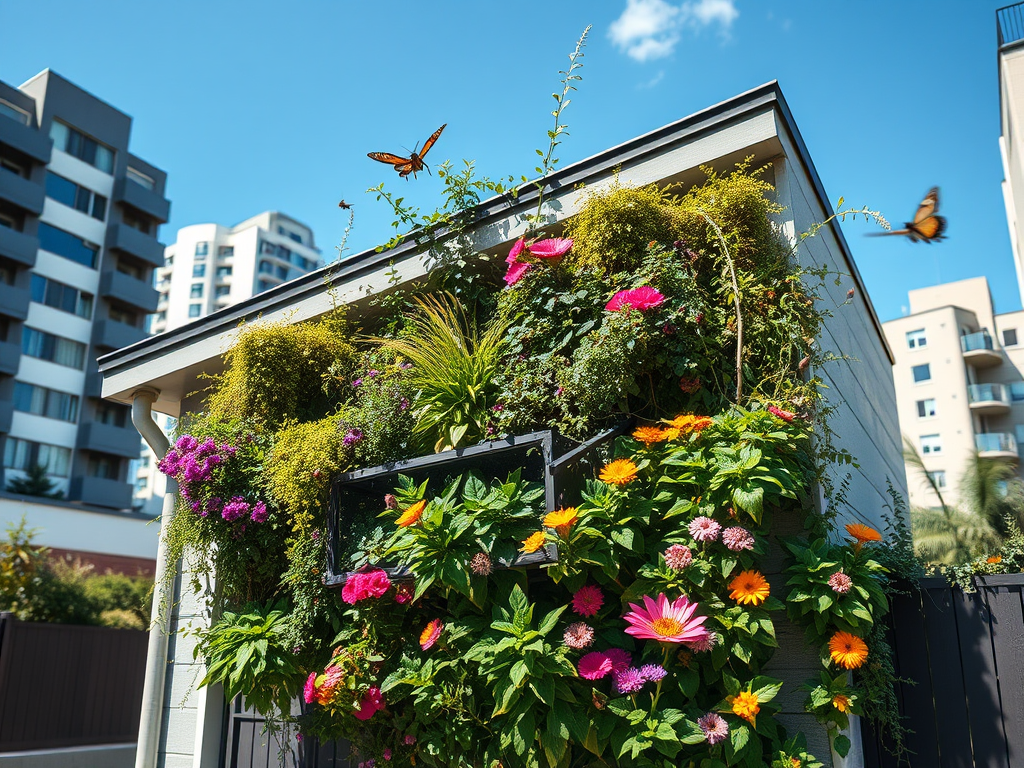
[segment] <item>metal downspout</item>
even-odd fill
[[[177,484],[173,478],[167,478],[167,485],[163,503],[154,579],[154,590],[141,715],[135,763],[135,768],[156,768],[166,676],[173,588],[173,580],[168,577],[166,534],[174,514],[177,495]],[[133,424],[157,457],[163,457],[169,448],[169,441],[152,417],[152,407],[159,393],[156,389],[144,388],[133,392],[131,416]]]

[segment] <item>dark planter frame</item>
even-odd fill
[[[574,443],[551,429],[481,443],[476,445],[349,472],[336,477],[332,484],[328,517],[328,565],[325,583],[331,586],[343,585],[351,573],[339,566],[339,533],[343,525],[342,513],[345,494],[375,495],[383,504],[382,485],[389,491],[394,488],[399,474],[411,476],[417,482],[436,475],[445,477],[458,475],[496,461],[507,460],[507,472],[518,466],[526,467],[528,460],[533,466],[533,473],[524,473],[524,480],[543,483],[545,491],[545,512],[551,512],[561,507],[578,503],[585,478],[582,470],[587,458],[597,449],[632,426],[632,419],[602,432],[584,443]],[[509,563],[498,563],[504,567],[542,566],[557,562],[557,546],[548,545],[535,553],[521,554]],[[412,576],[403,566],[385,569],[393,580]],[[490,480],[489,473],[483,473],[486,480]]]

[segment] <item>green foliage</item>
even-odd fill
[[[151,616],[151,601],[153,589],[153,580],[146,577],[132,577],[120,574],[109,573],[107,574],[91,576],[84,581],[84,591],[86,596],[96,607],[100,615],[100,621],[103,625],[121,628],[144,630],[149,628]]]
[[[45,466],[38,464],[32,464],[26,471],[25,477],[14,478],[8,481],[6,489],[9,493],[50,498],[63,498],[63,492],[54,490],[56,483],[49,479]]]
[[[200,685],[215,683],[222,684],[228,701],[240,694],[244,695],[248,704],[264,715],[290,711],[291,703],[301,688],[302,673],[296,662],[295,655],[286,638],[287,612],[282,605],[265,608],[259,605],[249,605],[241,613],[227,612],[205,633],[202,644],[195,648],[195,658],[205,657],[207,673]]]
[[[1003,574],[1024,573],[1024,536],[1015,518],[1008,515],[1003,522],[1007,533],[1000,546],[989,554],[984,554],[969,562],[945,569],[944,573],[951,583],[967,592],[975,591],[974,577],[995,574]]]

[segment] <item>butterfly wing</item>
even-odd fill
[[[916,221],[908,226],[912,232],[911,239],[919,239],[925,242],[939,241],[943,239],[946,226],[946,218],[936,215],[931,215],[919,221]]]
[[[939,206],[939,187],[934,187],[929,190],[916,212],[913,219],[913,224],[919,224],[929,217],[938,212]]]
[[[390,153],[380,152],[372,152],[367,154],[368,157],[377,161],[397,167],[407,165],[411,163],[410,158],[404,158]]]
[[[420,159],[424,157],[440,136],[447,124],[444,124],[434,132],[426,141],[423,146],[422,150],[417,154]]]

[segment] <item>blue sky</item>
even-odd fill
[[[949,239],[931,247],[897,238],[865,238],[862,222],[843,227],[881,319],[900,316],[911,288],[984,274],[990,279],[998,312],[1020,308],[1001,193],[995,11],[1001,2],[860,2],[855,5],[807,0],[586,0],[495,2],[344,2],[337,0],[141,3],[134,0],[0,2],[0,27],[24,33],[5,35],[0,52],[0,79],[17,85],[48,66],[134,117],[132,151],[168,172],[173,220],[160,231],[166,243],[181,226],[210,221],[231,225],[265,209],[279,209],[311,225],[327,260],[332,258],[347,220],[336,204],[343,197],[355,205],[356,221],[349,245],[358,252],[389,237],[389,211],[363,191],[381,181],[428,210],[437,204],[438,180],[424,175],[407,185],[387,168],[366,158],[366,151],[410,148],[446,121],[449,125],[429,160],[472,158],[486,175],[530,174],[548,128],[558,74],[583,27],[593,24],[579,90],[565,116],[571,135],[560,149],[563,166],[770,80],[778,78],[830,198],[881,209],[895,224],[907,220],[930,185],[941,185]]]

